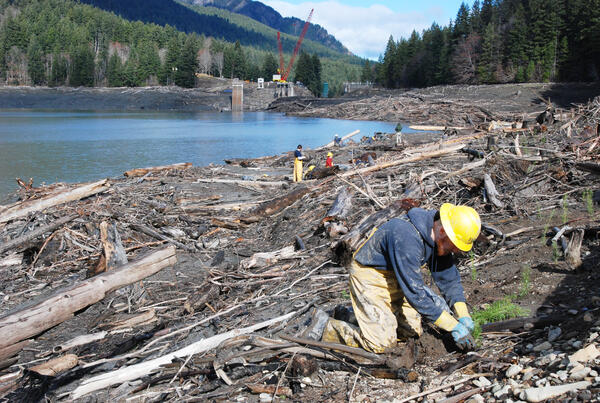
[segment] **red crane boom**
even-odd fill
[[[283,56],[282,43],[280,37],[280,33],[278,30],[277,34],[277,38],[279,54],[279,64],[280,62],[279,74],[283,74],[284,70],[284,61]]]
[[[302,42],[310,24],[310,23],[314,10],[312,8],[302,30],[293,52],[292,56],[287,67],[283,73],[283,66],[284,64],[283,59],[283,55],[282,46],[280,38],[280,33],[278,30],[277,36],[279,52],[280,64],[280,73],[282,74],[281,79],[283,81],[287,81],[290,72],[301,45]]]

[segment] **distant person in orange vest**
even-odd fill
[[[326,163],[326,167],[333,167],[333,156],[332,152],[328,152],[327,155]]]
[[[303,162],[302,162],[305,158],[302,154],[302,145],[298,145],[297,148],[294,153],[295,158],[294,159],[294,163],[293,180],[294,182],[298,182],[302,181],[303,175]]]

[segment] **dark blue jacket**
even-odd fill
[[[405,215],[391,220],[381,226],[361,248],[355,253],[355,260],[360,264],[382,270],[394,270],[398,282],[410,305],[426,318],[433,322],[438,319],[444,309],[448,309],[440,297],[425,285],[420,269],[427,262],[433,279],[443,295],[445,302],[451,307],[457,302],[465,302],[464,293],[459,274],[451,255],[443,256],[436,256],[434,240],[430,237],[436,211],[429,211],[419,208],[413,208]]]
[[[294,153],[295,158],[301,158],[302,156],[302,152],[300,150],[296,149]]]

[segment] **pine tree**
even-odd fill
[[[277,73],[277,69],[279,68],[278,63],[273,53],[269,52],[265,55],[263,62],[261,72],[263,78],[267,81],[271,81],[273,75]]]
[[[313,73],[313,80],[309,87],[311,91],[315,96],[320,97],[321,95],[323,86],[321,74],[322,72],[322,68],[320,60],[317,54],[313,54],[311,58],[311,62]]]
[[[188,88],[193,88],[195,85],[195,74],[198,67],[196,55],[198,51],[194,38],[190,36],[186,40],[181,52],[180,57],[177,63],[178,71],[177,69],[175,81],[178,86]]]
[[[123,70],[123,66],[120,58],[115,51],[109,59],[107,70],[108,86],[113,87],[120,87],[124,85],[123,74],[124,74]]]
[[[94,86],[94,56],[89,46],[85,45],[80,45],[76,47],[72,53],[72,58],[70,78],[69,84],[72,86]]]
[[[33,34],[29,43],[27,55],[28,63],[28,72],[33,85],[43,85],[46,81],[46,76],[44,63],[42,59],[42,50],[39,42],[36,36]]]
[[[59,53],[52,53],[52,61],[51,72],[49,82],[49,86],[58,86],[65,85],[67,81],[68,75],[68,67],[67,60]]]

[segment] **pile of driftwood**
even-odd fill
[[[437,140],[421,146],[398,145],[395,134],[382,139],[375,164],[332,172],[324,178],[291,184],[291,155],[240,161],[236,165],[195,168],[187,164],[131,170],[120,179],[77,185],[60,184],[38,188],[21,180],[20,201],[0,208],[0,275],[3,279],[0,327],[0,388],[9,399],[41,399],[44,395],[74,399],[93,394],[99,399],[127,399],[204,401],[218,398],[233,399],[253,394],[266,401],[284,396],[300,400],[354,400],[366,390],[381,389],[379,397],[417,398],[460,385],[467,386],[474,377],[461,378],[460,368],[470,363],[462,360],[442,379],[430,360],[437,357],[422,342],[404,345],[387,355],[375,355],[361,350],[302,338],[315,305],[333,311],[337,304],[349,305],[344,264],[350,254],[372,228],[413,207],[436,208],[445,201],[471,205],[482,213],[483,231],[474,253],[460,261],[463,273],[523,250],[546,236],[573,269],[581,266],[584,239],[598,230],[594,191],[599,183],[598,106],[597,101],[524,128],[520,118],[490,122],[491,114],[478,107],[463,112],[479,121],[471,125],[460,117],[460,129],[437,136]],[[524,323],[493,330],[521,332],[500,343],[484,337],[476,370],[494,374],[501,367],[506,340],[519,343]],[[313,157],[323,159],[329,148],[308,151]],[[427,331],[433,343],[442,344],[442,335]],[[443,351],[438,357],[460,357],[459,353]],[[444,119],[445,126],[453,126],[455,119]],[[349,148],[340,148],[335,154],[350,153]],[[353,155],[362,147],[353,145]]]

